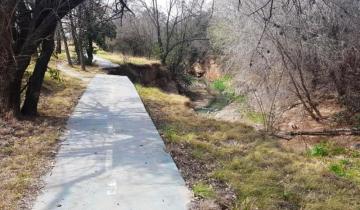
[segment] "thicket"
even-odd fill
[[[111,49],[118,50],[125,54],[129,54],[137,56],[146,56],[150,58],[156,58],[160,60],[162,64],[167,66],[169,70],[173,73],[174,78],[182,81],[186,83],[191,82],[186,74],[186,70],[193,64],[206,55],[209,47],[209,41],[207,37],[207,30],[212,12],[211,8],[209,8],[204,0],[193,0],[189,1],[171,0],[167,1],[166,4],[160,5],[157,0],[151,1],[146,1],[140,0],[133,3],[132,6],[135,16],[131,15],[124,16],[122,20],[117,23],[118,29],[117,38],[110,42]]]
[[[345,0],[335,1],[331,0],[313,1],[260,0],[248,1],[241,1],[234,0],[226,2],[216,1],[214,14],[209,31],[213,51],[222,56],[223,68],[234,75],[237,90],[250,96],[260,111],[264,113],[267,128],[271,130],[274,124],[284,111],[293,104],[300,103],[311,117],[319,122],[324,119],[318,107],[319,103],[331,94],[345,107],[349,113],[356,113],[360,111],[360,77],[359,28],[360,1]]]

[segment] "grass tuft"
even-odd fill
[[[318,144],[314,146],[310,151],[310,155],[313,156],[319,156],[323,157],[328,155],[328,149],[322,144]]]
[[[342,164],[331,164],[329,168],[330,170],[331,171],[337,175],[338,176],[342,177],[346,175],[345,172],[345,170]]]
[[[193,187],[193,189],[195,196],[203,198],[207,198],[210,199],[215,197],[215,191],[214,191],[212,186],[204,183],[202,182],[198,182],[200,183],[196,183]]]

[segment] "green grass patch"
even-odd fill
[[[335,175],[346,179],[358,184],[360,184],[360,159],[359,152],[351,149],[347,149],[332,142],[328,142],[324,141],[324,142],[314,145],[308,152],[309,155],[313,157],[322,157],[324,163],[328,165],[328,170]]]
[[[215,90],[217,90],[220,94],[211,101],[208,106],[199,110],[201,112],[213,112],[218,111],[222,109],[232,102],[236,102],[239,106],[239,111],[243,116],[243,121],[250,124],[264,124],[264,118],[262,114],[253,110],[247,103],[248,99],[246,95],[237,94],[232,86],[231,77],[232,76],[226,75],[216,80],[211,83],[211,87]]]
[[[329,168],[330,170],[331,171],[338,176],[342,177],[346,175],[345,170],[343,166],[343,164],[331,164]]]
[[[212,82],[210,86],[212,88],[220,93],[222,97],[218,97],[218,100],[222,101],[228,104],[234,101],[241,101],[245,99],[245,97],[241,95],[237,95],[234,88],[232,86],[231,76],[230,75],[226,75],[224,76],[219,78]]]
[[[203,198],[214,198],[216,194],[215,193],[212,186],[204,183],[202,182],[198,182],[200,183],[196,183],[193,187],[193,191],[195,195],[195,196]]]
[[[309,154],[312,156],[318,157],[333,156],[343,155],[352,153],[352,150],[347,150],[346,148],[342,147],[330,142],[323,142],[313,146],[309,151]]]
[[[230,78],[229,76],[225,76],[223,77],[222,77],[214,81],[213,80],[212,86],[214,89],[220,92],[224,92],[225,90],[229,88],[231,79]]]
[[[360,184],[360,160],[358,159],[351,159],[353,160],[347,159],[344,159],[330,163],[329,168],[330,171],[334,174],[339,177],[343,177],[347,179],[356,183]]]
[[[313,156],[319,156],[323,157],[328,155],[329,152],[327,147],[323,144],[318,144],[314,146],[310,151],[310,155]]]

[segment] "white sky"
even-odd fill
[[[157,0],[158,4],[159,10],[165,12],[169,6],[169,4],[170,0]],[[130,9],[136,7],[141,8],[139,0],[129,0],[128,2]],[[205,0],[205,8],[210,8],[213,0]],[[152,0],[144,0],[147,4],[150,7],[152,4]],[[110,5],[116,0],[104,0],[106,3],[106,1],[110,2],[108,4]],[[186,2],[188,2],[191,0],[184,0]],[[182,0],[178,0],[179,2],[184,1]],[[173,12],[175,12],[174,10]],[[136,5],[138,6],[135,6]]]
[[[169,4],[170,0],[157,0],[158,4],[159,10],[166,11],[169,6]],[[149,6],[152,5],[152,0],[145,0]],[[207,3],[212,2],[212,0],[205,0],[205,4],[209,4]],[[138,1],[136,0],[131,1],[135,3]],[[189,2],[191,0],[185,0],[185,2]],[[184,0],[178,0],[180,2]]]

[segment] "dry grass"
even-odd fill
[[[169,95],[157,89],[137,86],[138,91],[153,119],[165,140],[168,148],[187,182],[200,197],[214,197],[219,207],[229,209],[360,209],[360,153],[336,144],[331,144],[325,139],[322,146],[327,152],[322,155],[315,155],[319,145],[309,145],[311,149],[304,152],[296,153],[290,149],[285,149],[279,141],[257,132],[252,128],[243,124],[218,121],[199,116],[187,106],[188,102],[187,98],[177,95]],[[216,191],[214,196],[212,190]]]
[[[138,65],[157,64],[161,62],[158,60],[154,60],[148,59],[143,57],[129,56],[119,53],[112,53],[99,50],[97,52],[97,55],[105,59],[107,59],[114,63],[118,64],[120,65],[129,63],[137,65]]]
[[[47,73],[45,80],[39,105],[39,112],[40,116],[34,119],[29,119],[6,121],[0,121],[0,209],[9,210],[27,208],[33,196],[36,195],[39,185],[39,177],[49,168],[50,163],[57,151],[59,139],[59,137],[68,117],[76,103],[84,88],[80,81],[62,76],[63,81],[61,82],[50,79],[50,77]]]

